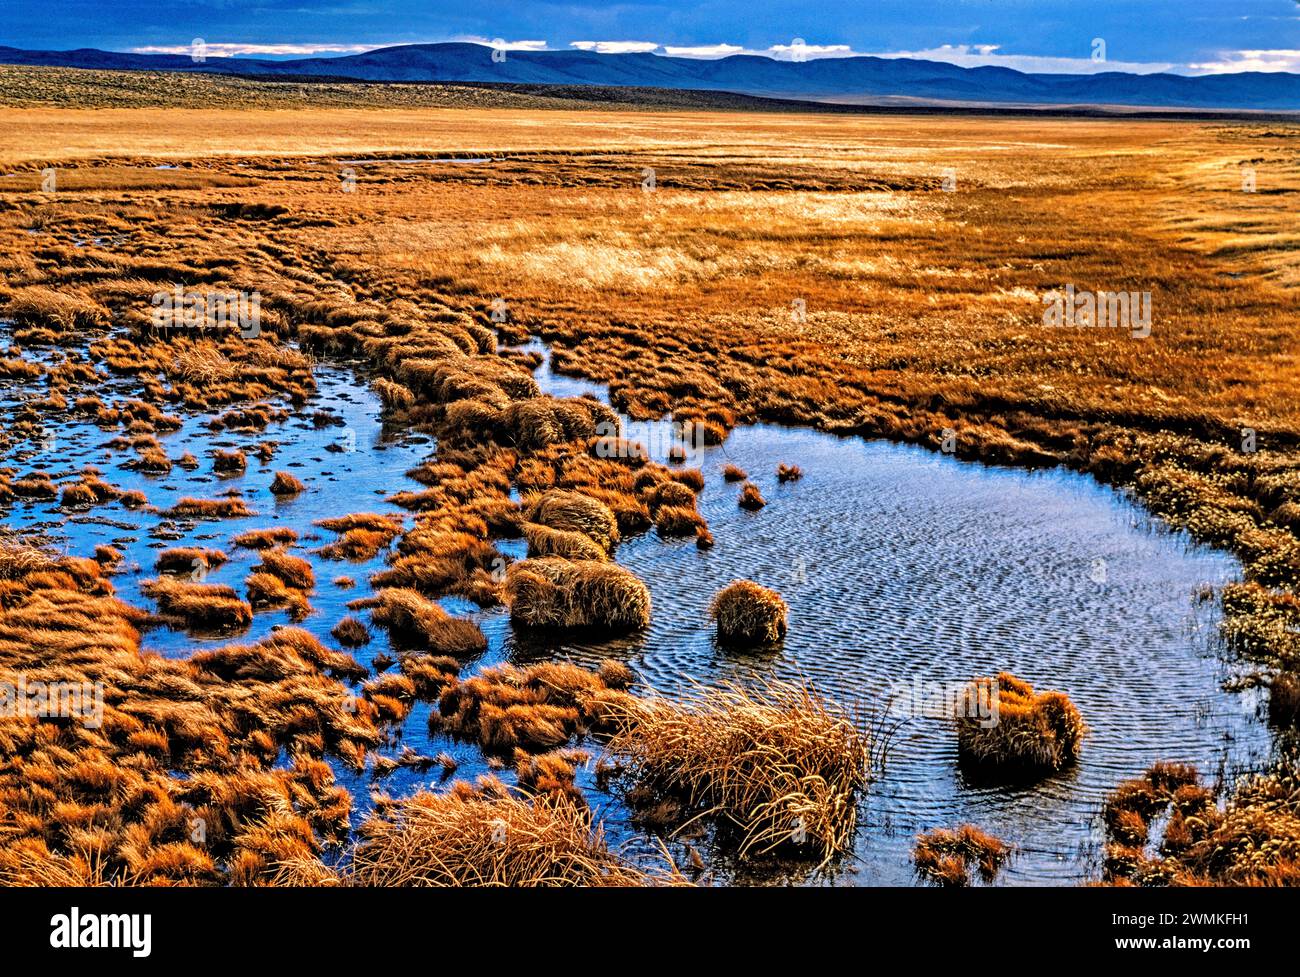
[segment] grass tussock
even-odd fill
[[[609,507],[598,500],[579,492],[559,489],[543,493],[525,507],[525,517],[527,521],[556,530],[579,533],[598,545],[607,553],[611,551],[619,536],[617,521]]]
[[[363,839],[353,854],[350,882],[364,886],[501,886],[522,887],[585,886],[643,886],[661,879],[629,864],[609,850],[600,825],[594,823],[586,805],[550,792],[542,796],[521,796],[493,778],[474,786],[460,781],[442,793],[421,792],[370,818],[361,829]]]
[[[738,500],[739,507],[751,512],[755,512],[766,506],[766,501],[757,486],[750,482],[746,482],[742,487]]]
[[[160,551],[155,562],[155,569],[160,573],[187,574],[200,574],[209,570],[218,568],[228,562],[228,556],[221,550],[202,547],[172,547]]]
[[[188,630],[203,631],[226,631],[243,630],[252,623],[252,609],[249,603],[241,600],[233,588],[226,585],[194,582],[173,577],[164,576],[140,584],[142,591],[158,605],[158,617],[167,624]]]
[[[487,649],[487,639],[475,622],[449,615],[441,606],[414,590],[402,588],[390,588],[379,591],[374,598],[352,603],[354,608],[369,607],[374,624],[387,630],[394,646],[458,658],[467,658],[481,653]]]
[[[363,621],[353,616],[349,615],[341,619],[331,630],[331,635],[344,647],[352,648],[364,646],[371,641],[371,634]]]
[[[520,749],[530,752],[548,751],[562,746],[576,736],[609,730],[612,713],[630,699],[624,690],[626,676],[612,668],[594,672],[566,663],[543,663],[522,668],[509,665],[496,666],[459,681],[453,671],[440,694],[437,713],[430,718],[430,729],[473,742],[491,754],[510,756]]]
[[[317,551],[325,559],[359,561],[371,559],[390,546],[394,539],[401,535],[403,526],[400,518],[372,513],[353,513],[348,515],[317,521],[316,525],[338,534],[338,539]]]
[[[710,604],[709,615],[715,621],[719,643],[744,646],[770,644],[780,641],[786,635],[788,610],[785,602],[775,591],[747,580],[736,580],[718,592]]]
[[[169,516],[205,519],[244,518],[255,515],[242,498],[232,496],[218,499],[200,499],[189,497],[182,498],[166,512]]]
[[[1010,775],[1035,774],[1059,770],[1075,761],[1087,728],[1077,709],[1064,693],[1054,691],[1038,693],[1026,682],[1007,673],[1000,673],[995,679],[981,678],[972,682],[971,701],[995,704],[996,710],[993,722],[976,714],[956,716],[959,755],[962,761],[981,771]]]
[[[232,539],[232,545],[237,548],[257,550],[263,550],[292,545],[298,540],[298,533],[289,527],[274,527],[265,529],[251,530],[238,534]]]
[[[799,465],[788,465],[784,463],[779,463],[777,469],[777,476],[778,480],[781,484],[800,480],[803,476],[803,472]]]
[[[961,887],[968,886],[975,874],[986,884],[992,883],[1013,851],[1009,845],[972,825],[965,824],[955,830],[937,829],[919,834],[912,852],[913,863],[918,874],[924,879],[940,886]]]
[[[306,487],[300,479],[288,472],[276,470],[269,490],[276,496],[294,496],[304,491]]]
[[[849,716],[806,686],[773,683],[758,691],[731,686],[714,689],[696,688],[679,701],[656,698],[623,699],[613,704],[615,730],[607,749],[625,764],[625,776],[646,796],[675,798],[683,804],[687,819],[710,818],[736,834],[741,857],[779,851],[816,858],[823,864],[849,849],[856,826],[856,799],[869,781],[869,742]]]
[[[612,633],[626,632],[646,627],[650,621],[651,605],[648,588],[631,572],[615,564],[593,560],[573,561],[556,558],[537,558],[518,562],[508,567],[502,597],[510,611],[512,621],[531,627],[553,629],[593,628]]]

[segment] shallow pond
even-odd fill
[[[505,613],[449,597],[442,605],[477,620],[489,638],[489,651],[466,672],[496,661],[562,657],[589,665],[609,656],[625,661],[649,684],[669,694],[684,681],[797,677],[892,728],[886,765],[862,804],[855,853],[836,872],[813,879],[792,868],[744,877],[702,845],[713,878],[860,884],[914,884],[908,854],[916,831],[971,821],[1018,846],[999,882],[1006,884],[1068,883],[1096,875],[1100,800],[1115,784],[1161,759],[1196,763],[1208,777],[1260,763],[1270,744],[1254,695],[1221,692],[1225,672],[1215,637],[1217,607],[1196,594],[1237,576],[1236,562],[1152,521],[1122,495],[1086,477],[1061,471],[1034,473],[961,462],[914,447],[841,438],[801,429],[762,425],[736,429],[725,444],[692,457],[707,479],[698,503],[718,543],[700,552],[691,540],[660,540],[653,531],[620,544],[616,558],[648,583],[654,599],[653,623],[646,634],[607,642],[547,640],[514,632]],[[163,545],[206,545],[225,549],[233,561],[207,577],[239,588],[257,554],[229,547],[230,537],[245,529],[287,524],[304,537],[295,551],[314,559],[317,580],[313,615],[301,624],[324,639],[383,559],[357,564],[323,561],[310,551],[333,538],[312,521],[356,511],[394,511],[383,496],[415,485],[403,475],[435,449],[429,438],[383,431],[378,400],[352,368],[338,364],[317,368],[318,394],[299,416],[254,435],[209,432],[205,415],[187,416],[183,430],[159,438],[172,458],[189,449],[203,462],[198,470],[153,479],[119,467],[130,458],[102,447],[114,434],[72,417],[50,424],[53,438],[5,463],[63,473],[94,463],[115,486],[144,489],[155,506],[240,487],[257,517],[192,523],[107,506],[72,514],[49,502],[17,502],[7,523],[46,531],[80,556],[107,542],[127,552],[127,570],[113,579],[124,599],[148,606],[138,589]],[[1072,696],[1091,728],[1077,767],[1031,786],[1011,789],[967,783],[958,768],[952,724],[912,708],[911,697],[1001,669]],[[716,647],[705,610],[714,591],[741,576],[780,590],[790,606],[790,633],[780,648],[741,655]],[[462,762],[457,777],[487,772],[478,748],[428,735],[428,705],[419,705],[388,753],[407,745],[430,756],[444,749]],[[284,612],[268,611],[238,638],[200,638],[161,629],[146,634],[146,648],[175,656],[212,641],[253,640],[288,620]],[[652,858],[654,841],[628,825],[626,809],[581,774],[614,842]],[[247,447],[267,439],[281,442],[273,461],[231,478],[211,473],[213,447]],[[400,795],[430,780],[401,768],[385,780],[340,770],[362,816],[372,787]],[[738,486],[721,479],[726,463],[744,468],[769,502],[756,514],[737,507]],[[544,390],[560,396],[603,392],[598,385],[553,374],[545,364],[537,373]],[[268,491],[272,470],[292,471],[309,486],[296,500],[277,500]],[[669,442],[665,424],[632,424],[628,431],[661,460]],[[388,647],[382,630],[355,655],[363,664]],[[801,465],[803,479],[779,485],[774,471],[779,462]],[[0,391],[4,411],[31,392],[11,383]],[[318,429],[309,419],[314,410],[335,415],[338,423]],[[341,590],[330,582],[341,573],[356,578],[356,589]],[[503,553],[522,557],[522,543],[503,542]]]

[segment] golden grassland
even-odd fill
[[[98,732],[40,723],[0,723],[0,875],[8,881],[347,882],[320,860],[323,844],[343,836],[350,803],[323,758],[366,767],[386,728],[430,700],[439,729],[517,757],[525,799],[488,784],[379,810],[358,850],[360,879],[522,882],[558,853],[582,880],[646,881],[606,851],[598,827],[574,809],[565,746],[575,734],[602,730],[634,779],[628,795],[728,823],[744,850],[777,847],[796,814],[824,859],[848,845],[865,746],[836,712],[808,691],[720,692],[677,705],[628,695],[618,674],[504,671],[458,679],[459,659],[481,649],[483,635],[433,602],[448,593],[508,607],[521,627],[636,629],[654,612],[643,585],[609,559],[620,537],[655,526],[712,540],[695,507],[698,474],[603,450],[611,413],[593,400],[542,397],[530,372],[536,356],[498,349],[536,333],[552,343],[558,368],[609,382],[617,406],[638,418],[674,416],[719,441],[735,425],[764,419],[938,446],[950,430],[963,458],[1071,467],[1135,489],[1157,514],[1242,557],[1248,580],[1223,595],[1229,643],[1293,711],[1300,660],[1292,634],[1300,575],[1300,422],[1295,375],[1297,128],[1276,124],[407,107],[357,110],[7,108],[0,181],[0,302],[17,327],[0,373],[48,388],[5,426],[5,453],[40,435],[43,412],[74,410],[104,427],[141,471],[164,473],[175,463],[160,440],[184,411],[213,412],[215,428],[264,429],[277,393],[300,408],[312,391],[312,356],[363,358],[393,422],[436,433],[439,455],[410,474],[422,487],[392,496],[409,520],[339,511],[325,560],[395,548],[371,598],[353,603],[402,650],[399,667],[350,692],[337,678],[363,676],[355,661],[299,631],[167,662],[140,655],[138,629],[162,619],[237,632],[264,605],[309,609],[315,574],[270,529],[231,541],[262,551],[245,596],[159,573],[148,614],[112,598],[112,554],[59,558],[17,541],[0,562],[0,668],[78,670],[111,683],[111,723]],[[1244,819],[1258,836],[1291,837],[1300,821],[1285,773],[1234,795],[1224,822],[1196,839],[1195,880],[1291,881],[1297,854],[1288,846],[1243,851]],[[259,339],[153,329],[150,295],[170,288],[258,290],[264,305]],[[1042,293],[1069,283],[1082,290],[1152,292],[1152,334],[1042,326]],[[518,875],[484,875],[481,843],[456,848],[450,877],[420,858],[498,818],[528,826]],[[68,478],[10,466],[0,473],[0,505],[17,494],[102,505],[116,490],[92,471]],[[979,852],[943,836],[926,862],[951,881]],[[184,500],[184,515],[214,519],[248,511],[241,497]],[[105,374],[138,378],[139,398],[104,404],[95,391]],[[494,540],[521,537],[531,553],[500,579]],[[353,156],[460,156],[462,163],[351,162]],[[200,808],[217,842],[196,848],[183,828]],[[764,594],[762,634],[781,630],[780,596]],[[340,619],[340,643],[365,642],[365,620]],[[68,352],[50,367],[24,355],[46,345]],[[1160,873],[1144,866],[1111,878],[1149,882]],[[729,781],[721,769],[781,771]],[[1255,170],[1256,193],[1242,192],[1242,166]],[[41,662],[32,659],[31,627],[41,627]]]

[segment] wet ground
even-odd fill
[[[854,855],[838,871],[814,879],[787,867],[736,876],[722,855],[701,846],[715,880],[914,884],[908,855],[916,831],[971,821],[1018,846],[1002,884],[1072,882],[1096,875],[1100,800],[1115,784],[1161,759],[1195,763],[1210,777],[1260,762],[1270,742],[1254,696],[1220,691],[1225,672],[1215,637],[1217,607],[1197,594],[1237,576],[1236,562],[1152,521],[1122,495],[1085,477],[1061,471],[1034,473],[967,463],[910,446],[838,438],[802,429],[753,425],[691,459],[707,476],[699,503],[718,544],[699,552],[691,540],[660,540],[653,531],[620,544],[616,557],[648,583],[654,600],[653,625],[642,635],[597,644],[550,641],[515,633],[506,614],[451,597],[441,602],[450,611],[475,618],[489,638],[489,651],[466,672],[494,662],[565,658],[589,665],[609,656],[628,662],[647,684],[670,694],[682,682],[765,677],[806,678],[830,697],[861,711],[865,722],[891,729],[887,761],[864,801]],[[288,525],[302,537],[294,552],[312,558],[318,579],[306,627],[324,641],[384,557],[360,564],[323,560],[311,551],[334,538],[313,521],[352,512],[398,512],[383,497],[416,485],[403,474],[435,451],[430,438],[383,430],[379,402],[357,370],[343,363],[317,368],[318,394],[300,414],[257,434],[211,433],[201,413],[160,439],[171,458],[189,450],[202,461],[198,470],[151,478],[121,467],[133,456],[103,447],[115,434],[77,417],[50,418],[49,437],[5,464],[69,474],[90,463],[119,488],[141,488],[160,509],[184,495],[211,497],[237,487],[258,515],[249,519],[187,522],[110,505],[69,513],[53,502],[16,501],[6,524],[40,530],[76,556],[108,543],[126,552],[125,570],[114,578],[120,597],[149,607],[139,590],[164,546],[197,545],[222,548],[233,560],[206,577],[239,588],[258,555],[231,547],[230,538],[246,529]],[[1031,786],[1009,789],[968,783],[958,769],[954,729],[920,702],[972,677],[1002,670],[1071,695],[1091,728],[1077,767]],[[713,592],[739,576],[776,588],[791,606],[789,634],[781,647],[739,655],[716,647],[705,611]],[[407,745],[429,756],[445,750],[462,761],[457,777],[488,770],[477,748],[428,735],[428,705],[416,707],[389,753]],[[200,637],[159,628],[145,635],[148,650],[179,656],[205,644],[252,640],[289,621],[284,611],[263,611],[244,635]],[[614,842],[650,857],[654,840],[629,826],[624,808],[581,774]],[[213,449],[252,446],[266,439],[281,444],[271,462],[230,478],[212,473]],[[361,816],[373,787],[401,795],[430,780],[403,768],[384,780],[340,770]],[[756,514],[737,507],[738,485],[724,483],[720,470],[728,463],[744,468],[769,502]],[[561,396],[602,390],[596,385],[552,374],[546,365],[537,372],[544,391]],[[282,468],[308,484],[301,496],[282,501],[269,493],[272,472]],[[672,439],[666,425],[628,425],[660,461]],[[40,390],[2,381],[0,411]],[[382,629],[354,655],[364,664],[389,649]],[[775,477],[778,462],[801,465],[805,477],[782,486]],[[338,419],[320,428],[308,418],[318,410]],[[101,397],[134,395],[127,380]],[[523,544],[503,542],[501,551],[520,558]],[[343,573],[357,581],[354,590],[332,584]]]

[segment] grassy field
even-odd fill
[[[268,107],[176,108],[8,108],[0,159],[0,298],[26,331],[19,344],[60,343],[111,324],[133,330],[135,345],[104,346],[101,368],[140,373],[146,402],[197,409],[258,402],[267,389],[233,380],[252,366],[301,383],[301,365],[228,338],[206,350],[149,331],[150,294],[173,285],[259,291],[269,342],[294,339],[313,354],[367,357],[397,422],[427,428],[457,450],[447,470],[427,472],[430,496],[407,500],[428,519],[404,538],[392,586],[518,600],[586,584],[547,564],[509,578],[503,596],[481,575],[483,552],[444,580],[429,565],[545,517],[513,506],[504,488],[580,490],[624,531],[652,518],[672,474],[652,471],[641,481],[586,456],[599,417],[530,397],[518,360],[497,355],[492,329],[515,341],[535,333],[553,344],[560,368],[610,383],[616,405],[638,419],[669,416],[701,424],[715,441],[736,425],[762,420],[806,424],[836,433],[914,441],[981,461],[1074,468],[1134,489],[1157,514],[1242,557],[1248,579],[1223,594],[1231,647],[1256,661],[1278,717],[1297,709],[1300,607],[1300,385],[1296,379],[1300,127],[1261,123],[834,116],[557,108],[504,101],[454,109],[463,91],[403,91],[401,107]],[[1186,859],[1146,859],[1123,831],[1116,834],[1115,878],[1295,881],[1295,850],[1252,868],[1211,858],[1254,831],[1298,836],[1292,780],[1245,791],[1223,819],[1188,835]],[[1068,285],[1080,292],[1150,293],[1150,329],[1045,326],[1045,296]],[[312,749],[364,750],[392,700],[376,689],[372,711],[349,720],[327,701],[333,725]],[[306,868],[312,845],[286,846],[287,857],[232,841],[242,878]],[[596,563],[611,536],[579,519],[582,539],[546,537],[545,545]],[[634,584],[604,576],[619,606],[586,611],[613,625],[637,599]],[[71,366],[49,376],[51,390],[70,401],[95,385]],[[436,614],[405,596],[387,620],[431,630]],[[295,647],[293,675],[324,668],[321,652]],[[11,450],[39,429],[18,424],[4,435]],[[207,688],[218,726],[234,705]],[[331,801],[314,781],[308,820]],[[21,347],[5,355],[11,376],[24,372]],[[130,612],[119,610],[119,641],[129,645]],[[55,779],[66,774],[56,758],[40,768]],[[423,813],[419,832],[448,817]],[[334,696],[312,678],[310,697]],[[238,94],[244,82],[211,82]],[[548,527],[574,536],[574,521]]]

